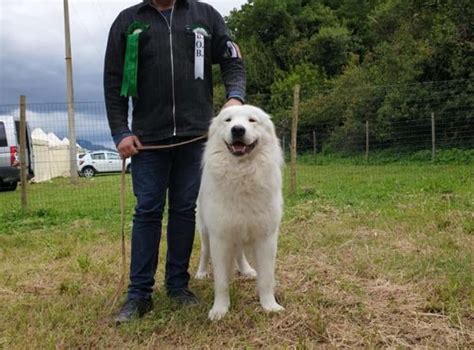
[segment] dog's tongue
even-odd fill
[[[241,154],[246,152],[246,145],[244,143],[240,142],[236,142],[232,144],[232,149],[234,153],[238,153]]]

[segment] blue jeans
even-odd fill
[[[132,170],[133,190],[137,200],[133,222],[130,273],[130,281],[128,292],[128,299],[147,298],[151,296],[158,260],[158,254],[161,235],[163,213],[168,191],[168,215],[167,238],[168,248],[166,262],[165,284],[168,291],[187,287],[190,276],[188,270],[195,232],[195,217],[196,201],[199,190],[201,178],[201,162],[204,145],[203,141],[198,141],[190,144],[169,149],[153,151],[143,151],[132,158]],[[184,140],[176,137],[160,142],[160,144],[172,144]]]

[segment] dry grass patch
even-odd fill
[[[434,310],[432,299],[438,285],[446,276],[442,273],[426,276],[414,266],[422,250],[427,254],[439,254],[440,243],[436,240],[430,243],[417,238],[426,237],[425,230],[418,232],[416,236],[401,225],[383,229],[369,225],[353,212],[335,208],[311,199],[292,209],[283,226],[278,261],[278,297],[287,310],[279,315],[266,315],[259,306],[254,282],[238,278],[231,291],[233,305],[229,316],[218,324],[207,321],[207,312],[212,302],[212,281],[192,281],[192,287],[202,298],[202,305],[192,309],[181,309],[168,300],[160,287],[155,294],[155,310],[142,320],[117,329],[110,322],[107,304],[113,294],[120,273],[119,238],[87,220],[71,224],[67,234],[60,230],[31,232],[27,242],[20,236],[2,237],[9,242],[10,249],[2,251],[0,302],[2,306],[0,344],[6,348],[29,347],[88,348],[92,347],[187,348],[270,347],[276,348],[299,347],[313,348],[318,347],[469,347],[474,345],[473,320],[470,316],[468,299],[457,300],[457,309]],[[159,286],[163,275],[162,266],[157,278]],[[191,266],[197,266],[197,252]],[[464,244],[470,243],[470,237],[465,236]],[[462,236],[456,236],[456,242],[462,241]],[[401,267],[404,259],[407,268]]]
[[[202,299],[201,305],[193,309],[180,308],[169,300],[162,289],[163,262],[158,271],[154,311],[143,319],[118,328],[111,324],[109,304],[120,276],[120,242],[118,222],[118,177],[101,177],[73,188],[62,180],[49,184],[32,186],[32,211],[25,213],[10,209],[13,193],[0,198],[0,348],[204,348],[399,348],[474,348],[473,214],[472,167],[462,166],[444,168],[425,166],[394,166],[379,167],[351,167],[347,166],[305,167],[308,177],[301,171],[301,185],[312,187],[293,196],[286,196],[286,210],[280,238],[277,273],[277,297],[286,308],[285,312],[274,315],[264,314],[259,305],[254,282],[238,278],[231,288],[232,309],[222,322],[212,323],[206,319],[212,303],[212,281],[191,281],[191,287]],[[192,259],[192,272],[197,267],[198,251],[197,246]],[[162,244],[160,255],[162,262],[166,246]],[[48,206],[42,207],[41,199],[48,199]],[[129,196],[128,211],[132,210],[133,202]]]

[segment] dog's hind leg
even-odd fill
[[[274,274],[277,243],[277,234],[266,236],[256,240],[254,244],[256,262],[257,272],[257,284],[260,302],[260,303],[265,310],[271,312],[276,312],[284,310],[284,308],[276,302],[274,294]]]
[[[236,254],[236,258],[237,268],[240,274],[245,277],[250,278],[256,278],[257,274],[257,272],[250,265],[247,259],[246,258],[245,253],[243,247],[239,247],[237,250]]]
[[[201,231],[202,230],[200,237],[201,237],[201,247],[200,260],[198,270],[195,276],[196,279],[204,279],[209,277],[209,266],[210,250],[209,235],[206,229],[202,227]]]

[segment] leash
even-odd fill
[[[122,159],[122,164],[120,186],[120,214],[121,236],[121,263],[122,267],[121,276],[115,293],[110,304],[110,311],[113,310],[124,288],[127,273],[126,260],[125,224],[125,195],[126,187],[125,189],[126,159]],[[207,138],[207,134],[185,141],[168,145],[159,145],[143,146],[138,148],[139,151],[148,151],[161,150],[179,147],[199,141]]]

